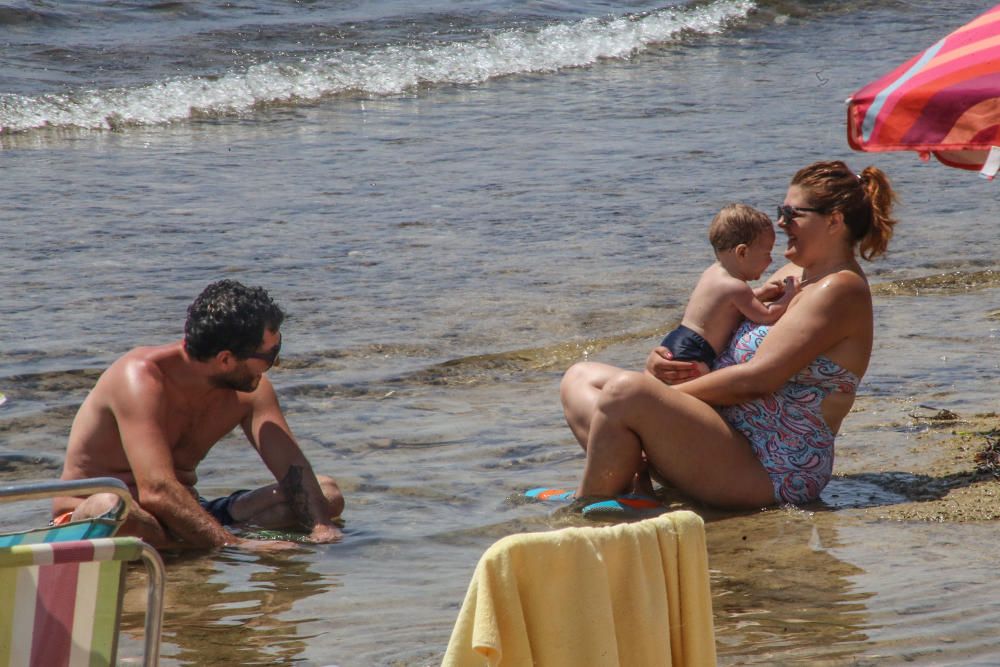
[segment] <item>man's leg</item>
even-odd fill
[[[274,483],[240,495],[229,504],[228,511],[236,523],[252,525],[264,529],[300,528],[297,518],[288,504],[278,484]],[[317,479],[329,506],[331,519],[337,517],[343,512],[345,503],[341,491],[333,478],[323,475],[316,475]]]
[[[135,536],[157,548],[164,548],[176,545],[176,541],[168,535],[158,520],[133,500],[130,511],[125,521],[116,532],[116,536]],[[117,495],[110,493],[99,493],[88,497],[79,503],[73,511],[72,520],[84,520],[102,517],[113,510],[120,501]]]
[[[98,493],[88,497],[77,504],[72,513],[72,520],[76,521],[97,518],[105,515],[110,512],[119,504],[120,500],[117,495],[110,493]]]

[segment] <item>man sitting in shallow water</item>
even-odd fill
[[[333,478],[316,475],[291,433],[266,372],[277,361],[281,346],[280,326],[285,316],[263,288],[249,288],[231,279],[210,284],[188,308],[184,340],[161,346],[135,348],[117,360],[103,373],[77,413],[71,429],[62,480],[114,476],[128,485],[136,502],[118,534],[138,536],[153,546],[211,548],[231,544],[255,549],[267,544],[237,537],[226,526],[247,524],[266,529],[306,529],[310,542],[325,543],[337,541],[342,534],[331,520],[341,514],[345,502]],[[197,466],[215,444],[239,425],[278,482],[211,501],[201,498],[195,489]],[[86,499],[62,497],[53,502],[55,523],[100,516],[113,509],[117,499],[113,494],[97,494]]]

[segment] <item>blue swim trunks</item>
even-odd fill
[[[235,491],[230,495],[209,500],[198,495],[198,501],[205,510],[223,526],[229,526],[237,523],[230,513],[231,504],[242,496],[251,491],[247,489]]]
[[[709,343],[699,334],[690,328],[680,324],[676,329],[669,333],[660,344],[668,348],[676,360],[689,361],[702,361],[710,366],[718,354]]]

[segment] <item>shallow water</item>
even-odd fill
[[[295,432],[317,468],[338,478],[347,493],[346,540],[275,557],[230,552],[169,558],[164,665],[435,665],[439,661],[478,556],[498,537],[568,525],[544,507],[505,502],[512,492],[538,485],[574,485],[583,460],[561,420],[557,386],[563,369],[585,357],[637,368],[660,335],[674,324],[696,276],[711,257],[703,233],[723,203],[742,200],[768,211],[781,199],[792,171],[816,158],[845,158],[853,166],[883,167],[900,189],[902,221],[889,258],[875,262],[877,352],[838,443],[837,477],[810,511],[781,509],[737,517],[706,513],[720,664],[988,664],[1000,659],[991,639],[997,612],[988,591],[1000,533],[994,524],[927,524],[878,520],[878,509],[903,500],[890,482],[921,466],[912,449],[924,426],[910,415],[921,403],[963,414],[996,411],[997,350],[996,185],[909,155],[855,155],[846,148],[843,99],[872,78],[980,10],[977,3],[759,3],[746,20],[691,28],[694,14],[671,15],[650,4],[469,3],[463,13],[441,3],[415,15],[407,4],[389,2],[337,6],[250,2],[252,17],[224,10],[230,3],[166,3],[155,16],[142,3],[73,3],[113,12],[86,19],[74,38],[80,61],[59,60],[56,47],[67,33],[57,16],[8,23],[22,40],[6,47],[0,75],[36,114],[65,93],[63,107],[77,121],[0,135],[7,208],[0,277],[7,285],[0,352],[0,388],[10,400],[0,409],[0,481],[26,480],[58,475],[65,438],[77,407],[103,367],[134,344],[166,342],[180,336],[185,307],[209,280],[230,277],[265,286],[292,315],[284,328],[283,364],[271,374]],[[306,60],[309,76],[329,76],[330,54],[365,56],[387,76],[393,91],[337,85],[307,94],[313,82],[273,73],[268,86],[299,86],[289,100],[267,92],[238,108],[192,108],[203,75],[211,95],[242,105],[242,98],[215,81],[246,75],[254,64]],[[209,455],[200,473],[206,496],[268,480],[249,448],[234,434]],[[485,74],[470,83],[452,77],[456,59],[433,50],[443,43],[473,44]],[[507,75],[492,30],[511,31],[524,45]],[[614,22],[628,11],[659,20],[652,41],[634,40],[633,26]],[[182,114],[160,97],[144,97],[151,85],[179,79]],[[108,89],[123,88],[139,98],[146,121],[122,122],[128,107]],[[142,624],[137,596],[129,597],[127,625],[137,633]],[[38,510],[21,508],[9,520],[30,524]],[[21,118],[0,105],[0,126]],[[119,131],[103,130],[106,104]],[[721,12],[749,3],[706,3]],[[630,57],[604,56],[633,43]],[[566,53],[593,55],[577,66]]]

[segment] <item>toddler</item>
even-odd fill
[[[780,318],[797,289],[794,280],[788,279],[783,293],[779,299],[767,304],[762,303],[747,281],[758,280],[771,262],[771,253],[776,237],[772,222],[767,215],[747,205],[729,204],[721,209],[712,221],[709,230],[709,239],[714,249],[717,261],[704,271],[690,297],[680,325],[665,337],[661,345],[668,348],[676,360],[699,361],[710,367],[715,358],[728,344],[732,333],[744,318],[763,324],[772,324]],[[772,291],[772,285],[760,289]]]

